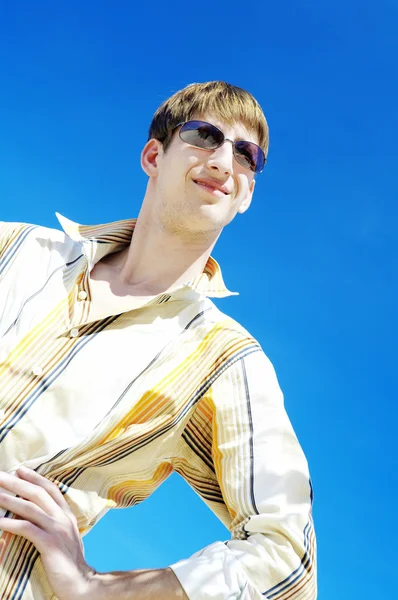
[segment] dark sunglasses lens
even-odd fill
[[[201,121],[189,121],[182,126],[180,130],[180,138],[185,142],[196,147],[208,149],[214,149],[221,145],[224,139],[221,131],[211,124]]]
[[[234,147],[235,151],[235,157],[238,162],[243,166],[259,174],[263,169],[265,164],[265,156],[263,151],[260,147],[255,144],[251,142],[243,141],[236,142]]]

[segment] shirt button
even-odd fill
[[[41,376],[43,374],[43,370],[39,365],[35,365],[32,369],[32,374],[36,376]]]
[[[72,328],[70,332],[70,337],[74,338],[78,337],[79,333],[79,332],[78,328]]]
[[[79,300],[85,300],[87,297],[87,292],[83,290],[81,290],[80,292],[79,290],[78,296]]]

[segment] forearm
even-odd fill
[[[86,600],[110,600],[156,600],[160,597],[164,600],[189,600],[172,569],[171,568],[161,569],[124,571],[105,573],[96,573],[93,578],[90,594]]]

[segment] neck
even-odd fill
[[[193,235],[188,231],[175,231],[169,227],[165,227],[142,208],[136,224],[130,245],[121,255],[119,277],[120,283],[142,296],[154,295],[171,290],[194,278],[202,273],[218,237],[212,239],[202,234]]]

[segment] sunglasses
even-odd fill
[[[207,150],[213,150],[221,146],[226,140],[232,143],[234,156],[238,163],[256,173],[261,173],[266,162],[264,151],[257,144],[247,141],[233,141],[225,137],[222,131],[215,126],[207,122],[198,120],[194,120],[176,125],[174,129],[181,126],[179,133],[180,139],[189,145]]]

